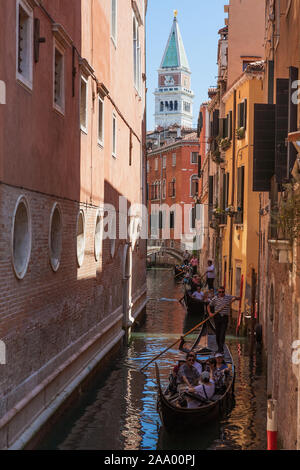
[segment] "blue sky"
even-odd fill
[[[147,114],[147,128],[151,131],[154,127],[154,91],[157,86],[157,69],[159,68],[172,25],[174,10],[178,10],[178,20],[185,48],[192,73],[192,88],[195,94],[194,109],[194,123],[196,124],[201,102],[207,101],[207,88],[216,85],[217,67],[217,58],[218,30],[224,26],[224,19],[227,15],[224,11],[224,5],[228,4],[228,0],[148,0],[147,23],[147,85],[148,89]]]

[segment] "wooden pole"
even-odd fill
[[[140,369],[140,371],[142,371],[147,368],[150,364],[160,357],[166,352],[173,347],[180,341],[184,338],[189,335],[197,329],[199,328],[209,320],[215,316],[219,313],[225,308],[230,305],[235,301],[234,297],[230,302],[225,305],[220,309],[212,315],[197,325],[192,329],[172,344],[159,354],[153,358],[153,359]]]

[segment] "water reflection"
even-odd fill
[[[171,271],[151,271],[148,275],[148,296],[154,300],[149,300],[145,322],[133,334],[129,347],[125,349],[107,375],[100,377],[91,390],[83,396],[80,404],[63,417],[52,435],[48,437],[41,447],[45,449],[72,449],[133,450],[139,449],[148,450],[185,450],[208,449],[265,449],[266,409],[265,374],[259,355],[250,360],[247,342],[230,336],[229,342],[236,366],[237,375],[235,388],[236,402],[235,406],[221,422],[213,423],[191,436],[174,435],[170,436],[161,426],[156,407],[156,387],[154,362],[143,374],[139,369],[156,355],[179,338],[183,331],[188,331],[200,321],[197,317],[187,317],[183,306],[177,302],[157,301],[163,297],[169,299],[179,299],[182,295],[181,286],[174,282]],[[169,371],[173,365],[172,356],[178,350],[171,349],[157,361],[161,369],[161,383],[167,385]]]

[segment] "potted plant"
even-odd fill
[[[241,128],[238,128],[236,132],[237,138],[239,140],[241,140],[245,138],[245,128],[243,127],[239,127]]]
[[[226,215],[230,216],[228,217],[232,217],[236,216],[237,212],[237,210],[236,212],[234,206],[228,206],[225,210]]]
[[[221,154],[219,148],[216,149],[216,150],[212,152],[212,159],[216,164],[220,164],[224,162],[224,160],[221,156]]]
[[[217,207],[213,209],[213,214],[215,218],[221,218],[225,213],[225,211],[218,207]]]
[[[219,144],[219,146],[222,151],[226,151],[231,146],[231,142],[229,138],[227,137],[225,138],[220,139]]]

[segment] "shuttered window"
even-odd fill
[[[270,181],[274,173],[275,165],[275,105],[269,104],[254,104],[254,143],[253,166],[253,191],[270,191]]]
[[[289,101],[289,79],[276,79],[276,106],[275,129],[275,174],[277,183],[281,184],[285,182],[287,177],[287,149],[286,140],[288,133],[288,123]]]
[[[298,68],[290,67],[289,72],[290,76],[289,77],[289,98],[288,103],[289,101],[288,120],[288,133],[292,132],[297,131],[298,126],[297,125],[297,118],[298,108],[297,104],[293,101],[292,96],[295,90],[293,87],[294,82],[298,80]],[[297,153],[296,149],[291,141],[288,145],[287,165],[288,171],[287,176],[289,180],[296,158],[297,158]]]
[[[213,113],[212,131],[212,137],[217,138],[219,134],[219,110],[215,110]]]
[[[247,125],[247,99],[244,100],[244,101],[238,104],[238,118],[237,120],[238,124],[238,128],[239,128],[243,127],[246,131]]]
[[[212,218],[212,216],[214,197],[214,178],[213,176],[209,176],[209,212],[209,219],[211,222]]]
[[[244,176],[245,178],[244,171],[245,167],[243,166],[238,168],[237,181],[238,184],[237,189],[237,210],[238,212],[235,219],[235,223],[240,224],[244,223],[243,222],[244,202]]]

